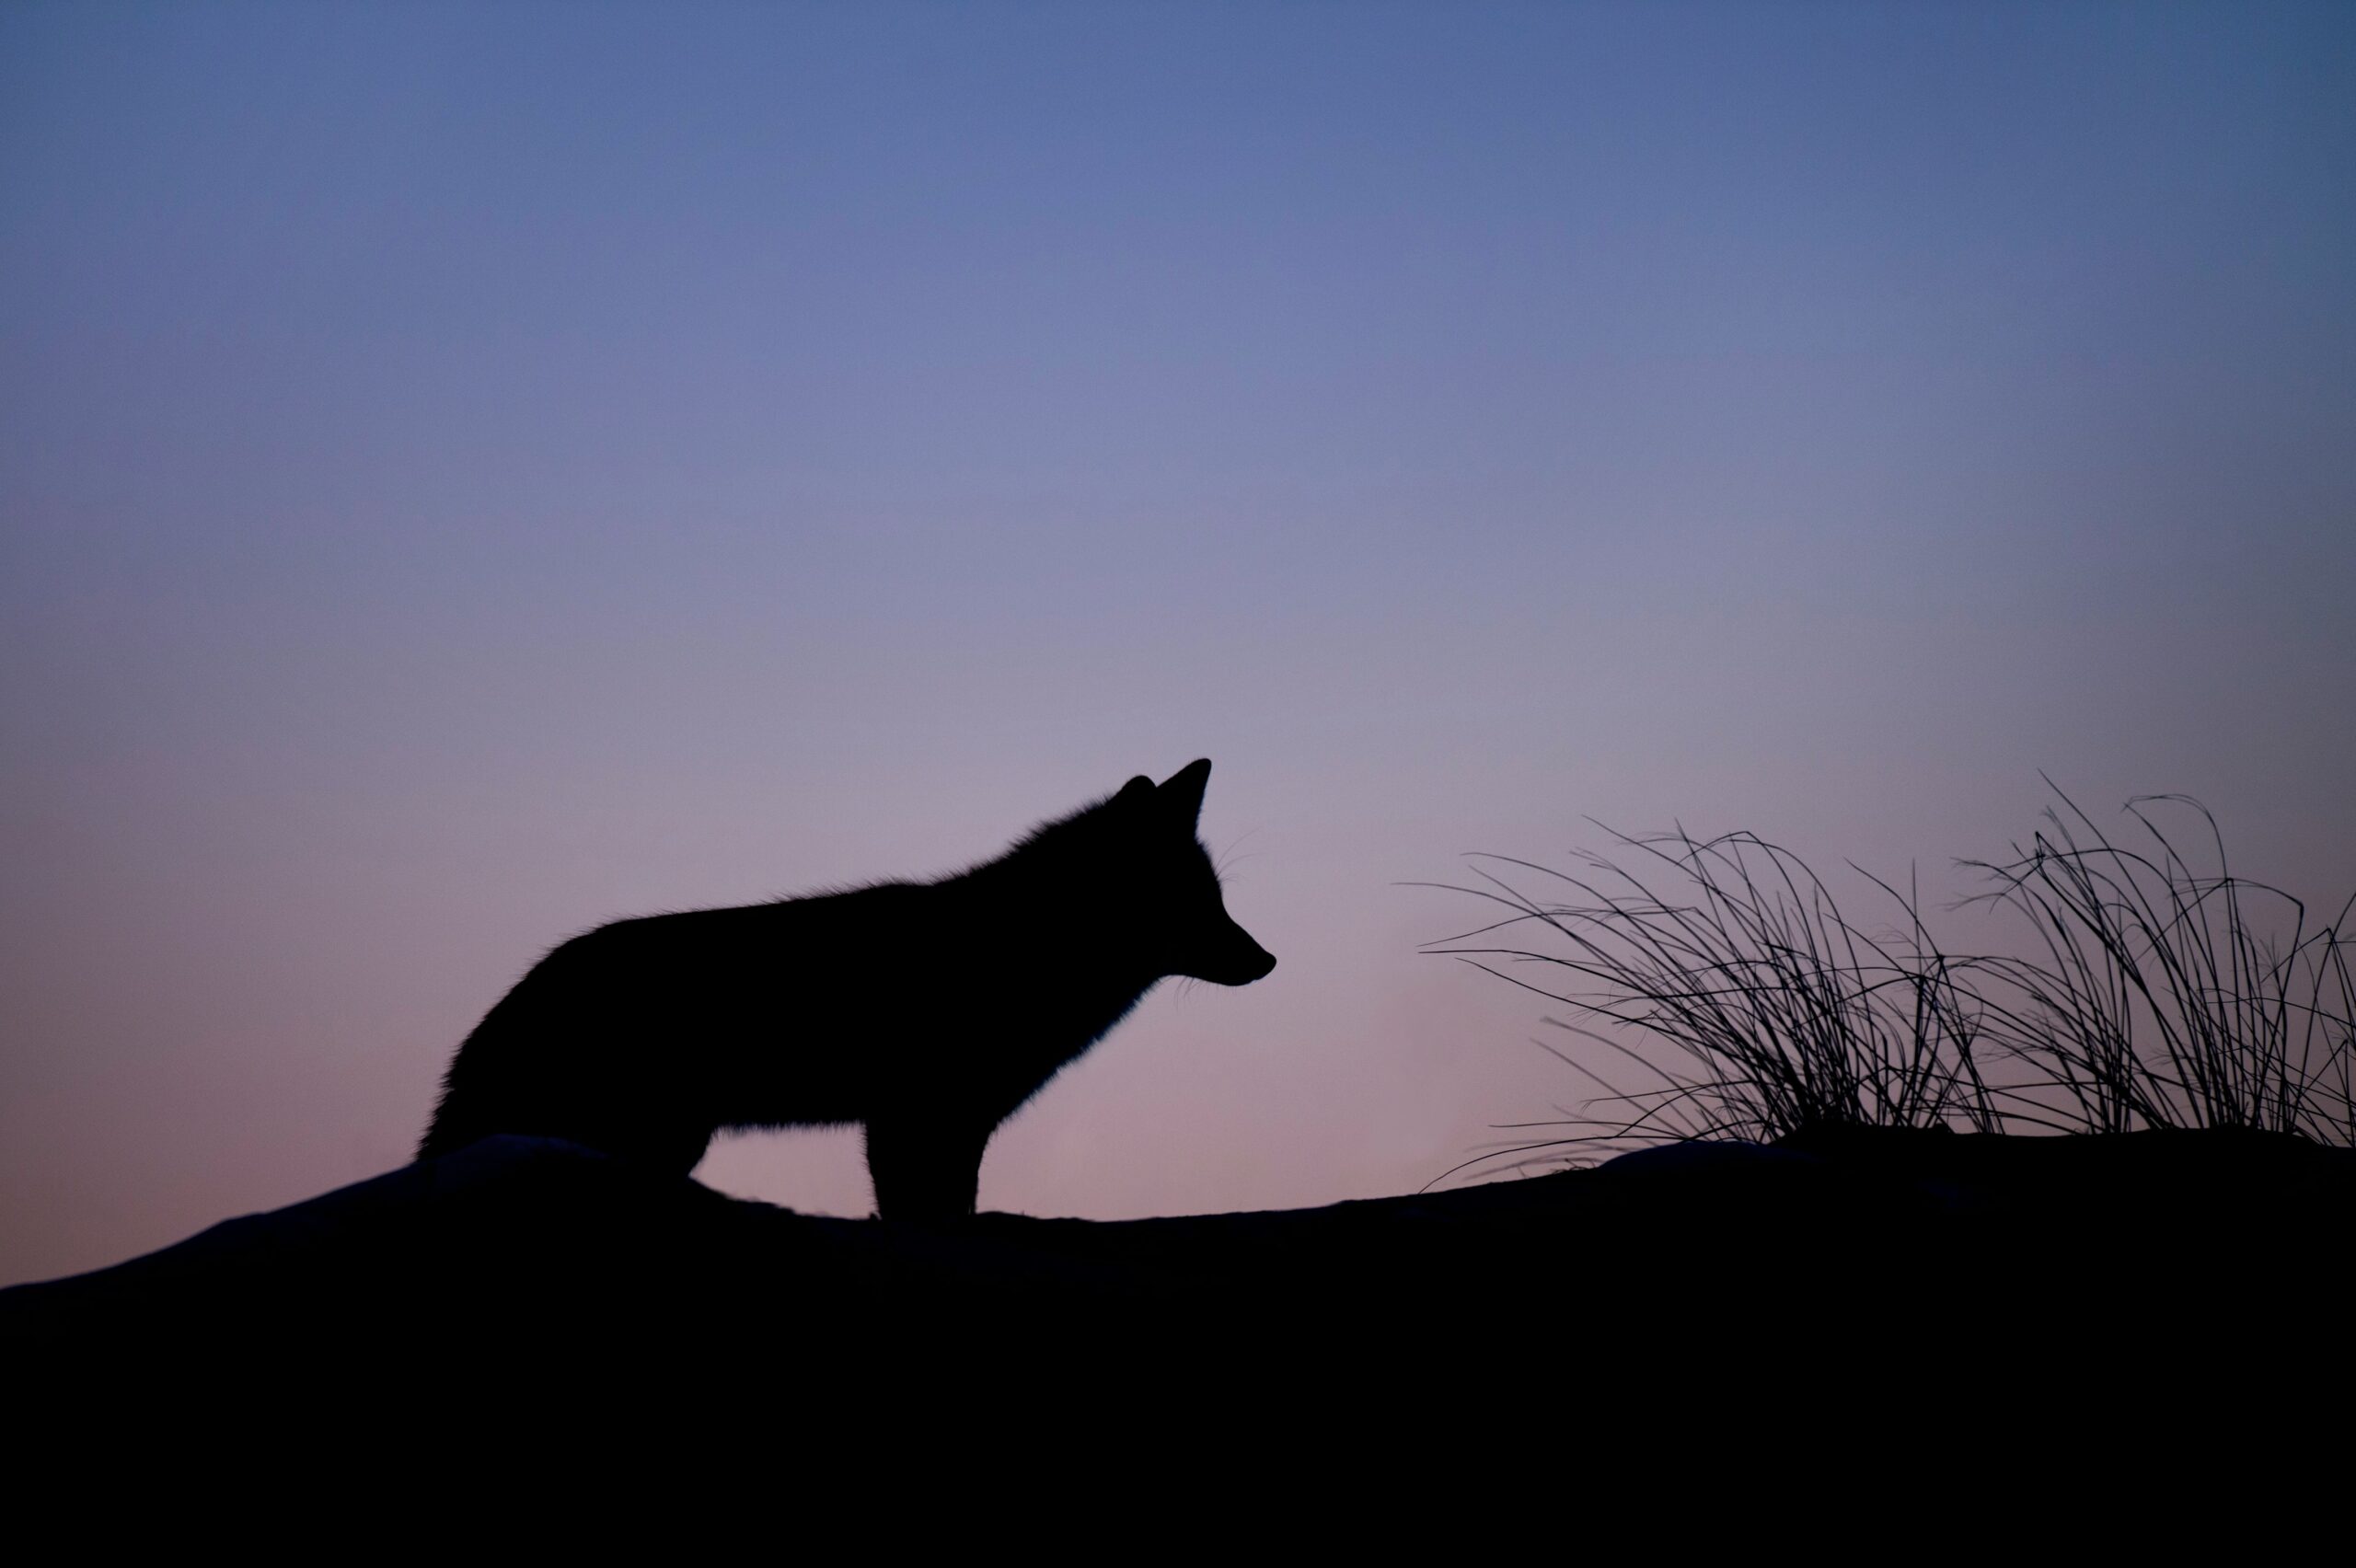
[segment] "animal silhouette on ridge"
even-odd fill
[[[1036,828],[997,859],[930,882],[896,881],[756,905],[621,919],[565,941],[539,961],[484,1017],[456,1053],[418,1158],[431,1158],[501,1132],[557,1136],[685,1175],[721,1130],[861,1124],[878,1211],[885,1219],[950,1220],[973,1213],[983,1150],[996,1127],[1120,1020],[1159,979],[1176,975],[1238,986],[1265,976],[1276,961],[1230,917],[1196,824],[1211,764],[1202,758],[1159,785],[1139,775],[1109,797]]]

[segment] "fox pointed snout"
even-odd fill
[[[1216,948],[1182,971],[1193,978],[1229,986],[1247,985],[1266,976],[1276,967],[1277,960],[1239,926],[1231,921]]]
[[[1233,984],[1247,984],[1263,978],[1272,972],[1276,965],[1276,957],[1253,942],[1254,953],[1245,974]]]

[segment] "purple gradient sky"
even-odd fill
[[[1309,1203],[1407,1190],[1581,1088],[1530,1043],[1540,1004],[1415,947],[1468,924],[1466,905],[1394,882],[1454,876],[1465,849],[1556,859],[1615,826],[1744,827],[1952,892],[1948,856],[1992,854],[2034,825],[2045,767],[2090,804],[2178,789],[2218,809],[2245,870],[2334,903],[2356,884],[2356,10],[2223,6],[107,6],[12,4],[0,27],[0,1283],[100,1264],[403,1160],[454,1043],[546,945],[610,917],[956,867],[1134,773],[1215,757],[1205,836],[1234,862],[1230,906],[1284,962],[1253,989],[1161,994],[1000,1135],[982,1176],[987,1205],[1089,1216]],[[717,1186],[813,1209],[865,1211],[855,1133],[736,1139],[702,1168]]]

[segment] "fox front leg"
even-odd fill
[[[918,1114],[887,1113],[872,1118],[865,1125],[866,1154],[879,1215],[886,1220],[944,1224],[970,1216],[975,1211],[980,1162],[994,1126]]]

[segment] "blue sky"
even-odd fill
[[[1414,951],[1462,912],[1398,882],[1450,878],[1466,849],[1558,858],[1613,826],[1755,827],[1819,859],[1945,879],[2035,825],[2045,768],[2086,802],[2188,790],[2219,811],[2244,868],[2336,906],[2356,882],[2356,20],[2337,6],[26,6],[0,15],[0,1277],[88,1266],[398,1162],[452,1044],[542,948],[600,919],[963,865],[1130,775],[1216,758],[1205,832],[1235,864],[1230,906],[1285,963],[1263,986],[1158,998],[999,1136],[985,1203],[1101,1216],[1314,1202],[1413,1187],[1507,1122],[1576,1098],[1523,997]],[[831,1135],[732,1143],[705,1178],[776,1202],[860,1212],[856,1141]]]

